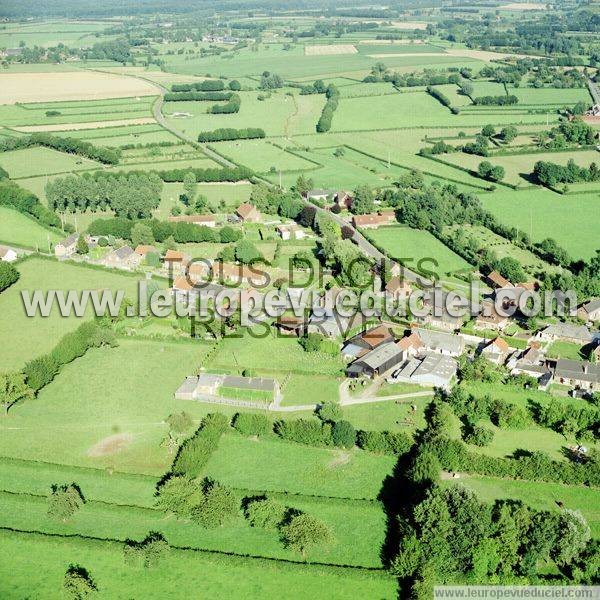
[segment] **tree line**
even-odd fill
[[[135,173],[118,177],[104,174],[96,177],[71,175],[61,178],[57,178],[48,182],[45,189],[49,208],[59,212],[65,212],[107,210],[113,210],[117,216],[123,216],[131,219],[151,216],[153,210],[157,208],[160,202],[163,183],[160,177],[153,172],[141,174]]]
[[[241,139],[257,139],[266,137],[265,131],[261,128],[246,128],[242,129],[228,128],[220,128],[215,130],[200,132],[198,139],[199,142],[208,142],[227,141]]]
[[[337,110],[340,96],[339,91],[334,84],[330,84],[325,92],[327,99],[316,127],[316,131],[319,133],[328,132],[331,128],[332,121],[335,111]]]
[[[63,152],[71,154],[75,154],[107,164],[114,165],[118,164],[121,157],[121,150],[118,148],[98,147],[89,142],[73,138],[55,136],[49,133],[40,132],[28,136],[14,137],[9,137],[5,136],[0,142],[0,152],[4,152],[36,146],[42,146],[54,149]]]

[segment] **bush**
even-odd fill
[[[378,431],[358,431],[357,443],[360,448],[370,452],[386,454],[404,454],[409,451],[413,443],[411,437],[402,432]]]
[[[495,425],[501,428],[510,428],[521,429],[531,424],[531,419],[529,414],[526,409],[514,404],[500,400],[496,400],[492,403],[490,418]]]
[[[494,435],[492,431],[486,427],[475,425],[476,426],[469,427],[463,438],[466,443],[472,444],[477,446],[482,447],[489,445],[493,440]]]
[[[267,415],[250,413],[237,413],[234,417],[232,423],[234,428],[243,435],[250,436],[257,436],[266,435],[272,431],[273,424],[271,420]]]
[[[209,413],[203,420],[199,428],[194,435],[183,443],[179,450],[172,469],[173,473],[196,476],[200,473],[212,454],[216,449],[221,436],[229,426],[229,422],[226,416],[220,413]]]
[[[60,227],[60,220],[56,214],[41,204],[38,198],[31,192],[22,188],[13,181],[5,180],[0,177],[0,205],[7,206],[16,210],[21,213],[28,214],[45,226],[56,227]]]
[[[319,133],[326,132],[330,130],[334,113],[337,109],[340,95],[336,85],[330,84],[327,89],[326,93],[327,99],[316,127],[316,131]]]
[[[308,445],[321,446],[330,442],[330,428],[326,429],[320,421],[315,419],[298,419],[296,420],[280,420],[275,423],[275,433],[286,440]]]
[[[84,505],[84,499],[78,487],[74,484],[67,485],[56,485],[52,486],[52,492],[48,499],[48,508],[47,513],[49,517],[65,522],[78,511]]]
[[[9,263],[4,262],[0,262],[0,293],[18,281],[20,274],[16,268]]]
[[[205,479],[202,487],[203,497],[200,503],[191,510],[191,519],[206,528],[215,528],[220,526],[235,516],[239,509],[239,501],[235,496],[231,490],[210,479]]]
[[[332,431],[332,439],[335,446],[345,448],[352,448],[356,442],[356,431],[351,423],[345,420],[341,420],[334,423]]]
[[[253,499],[247,503],[244,512],[246,518],[252,527],[258,527],[271,530],[277,529],[284,520],[287,510],[285,506],[278,502],[267,497]]]
[[[328,422],[336,422],[341,420],[343,416],[343,412],[339,402],[335,401],[325,401],[322,405],[318,407],[316,412],[318,417],[323,421]]]
[[[158,566],[164,561],[170,550],[170,545],[161,533],[155,532],[151,532],[143,541],[137,542],[130,540],[126,541],[123,549],[125,564],[132,566],[139,566],[140,564],[145,568],[153,568]]]
[[[285,546],[300,552],[304,557],[309,548],[315,545],[322,545],[331,542],[333,538],[331,530],[325,523],[314,517],[305,513],[301,513],[293,516],[281,529],[281,533]]]
[[[84,568],[78,565],[70,565],[65,574],[63,582],[63,588],[67,597],[73,600],[80,600],[89,597],[97,592],[97,587],[88,571]]]

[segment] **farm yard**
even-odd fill
[[[600,192],[598,125],[593,118],[598,69],[593,7],[521,3],[462,6],[301,7],[296,3],[197,10],[186,4],[154,14],[146,4],[90,7],[68,1],[50,7],[28,3],[0,13],[0,503],[0,598],[229,598],[255,600],[285,595],[293,600],[427,598],[437,583],[596,585],[595,561],[600,533],[598,454],[597,319]],[[249,329],[238,314],[218,315],[221,289],[240,286],[244,307],[266,294],[300,296],[308,265],[324,275],[305,284],[328,314],[326,299],[360,287],[354,276],[371,280],[373,306],[426,286],[415,275],[435,273],[443,291],[467,292],[469,281],[482,280],[477,300],[497,298],[504,279],[532,290],[574,287],[585,305],[574,318],[517,315],[489,324],[476,315],[462,323],[376,315],[361,325],[328,317],[329,329],[316,334],[317,307],[304,305],[296,320],[269,315]],[[93,305],[77,315],[26,316],[27,297],[56,291],[119,291],[127,301],[113,315],[94,315]],[[202,293],[189,259],[212,263],[208,321],[185,313]],[[134,314],[157,291],[163,295],[165,314]],[[251,276],[257,263],[271,278],[264,289]],[[591,376],[575,384],[559,368]],[[551,182],[533,168],[545,161]],[[553,335],[549,326],[582,341]],[[394,279],[396,261],[408,269]]]

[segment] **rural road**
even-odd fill
[[[237,165],[224,158],[206,146],[201,144],[195,139],[186,135],[180,131],[172,127],[165,118],[162,112],[164,101],[164,94],[169,91],[160,84],[153,82],[155,86],[162,92],[154,103],[152,108],[154,117],[161,126],[183,141],[201,149],[204,154],[222,166],[235,169]]]

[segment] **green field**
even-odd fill
[[[48,175],[98,169],[102,167],[101,163],[80,156],[64,153],[50,148],[40,147],[29,148],[0,153],[0,166],[6,170],[11,178],[17,178]]]
[[[51,350],[63,335],[76,328],[82,320],[74,315],[67,318],[61,317],[56,306],[48,318],[28,318],[21,301],[21,290],[27,290],[31,293],[35,290],[94,290],[103,289],[124,290],[127,297],[134,299],[138,280],[134,277],[111,272],[86,268],[71,264],[33,258],[19,264],[17,268],[21,275],[19,281],[0,294],[0,337],[5,343],[0,346],[0,361],[4,369],[10,370],[22,367],[27,361]],[[87,314],[91,317],[91,307]]]
[[[518,192],[498,190],[490,194],[482,194],[480,198],[485,208],[491,212],[503,223],[526,231],[534,241],[540,241],[548,237],[554,238],[561,245],[576,259],[580,258],[589,259],[600,245],[597,234],[600,226],[600,201],[594,195],[560,195],[549,190],[536,188]]]
[[[49,242],[52,246],[63,238],[58,234],[44,228],[31,218],[14,210],[0,206],[0,242],[33,248],[38,248],[42,251],[49,251]]]
[[[407,267],[417,267],[420,260],[430,259],[423,263],[423,268],[436,271],[440,275],[446,275],[457,271],[473,269],[466,261],[453,252],[428,232],[401,226],[385,226],[368,232],[368,237],[374,240],[377,246],[384,248],[388,255],[395,258],[404,260]],[[437,261],[437,266],[431,259]]]
[[[234,487],[272,491],[284,491],[294,494],[299,494],[354,498],[376,498],[381,489],[384,478],[391,472],[396,461],[394,456],[379,456],[356,449],[348,451],[299,445],[278,440],[262,439],[258,441],[227,434],[220,441],[219,448],[206,465],[206,473],[223,483]]]

